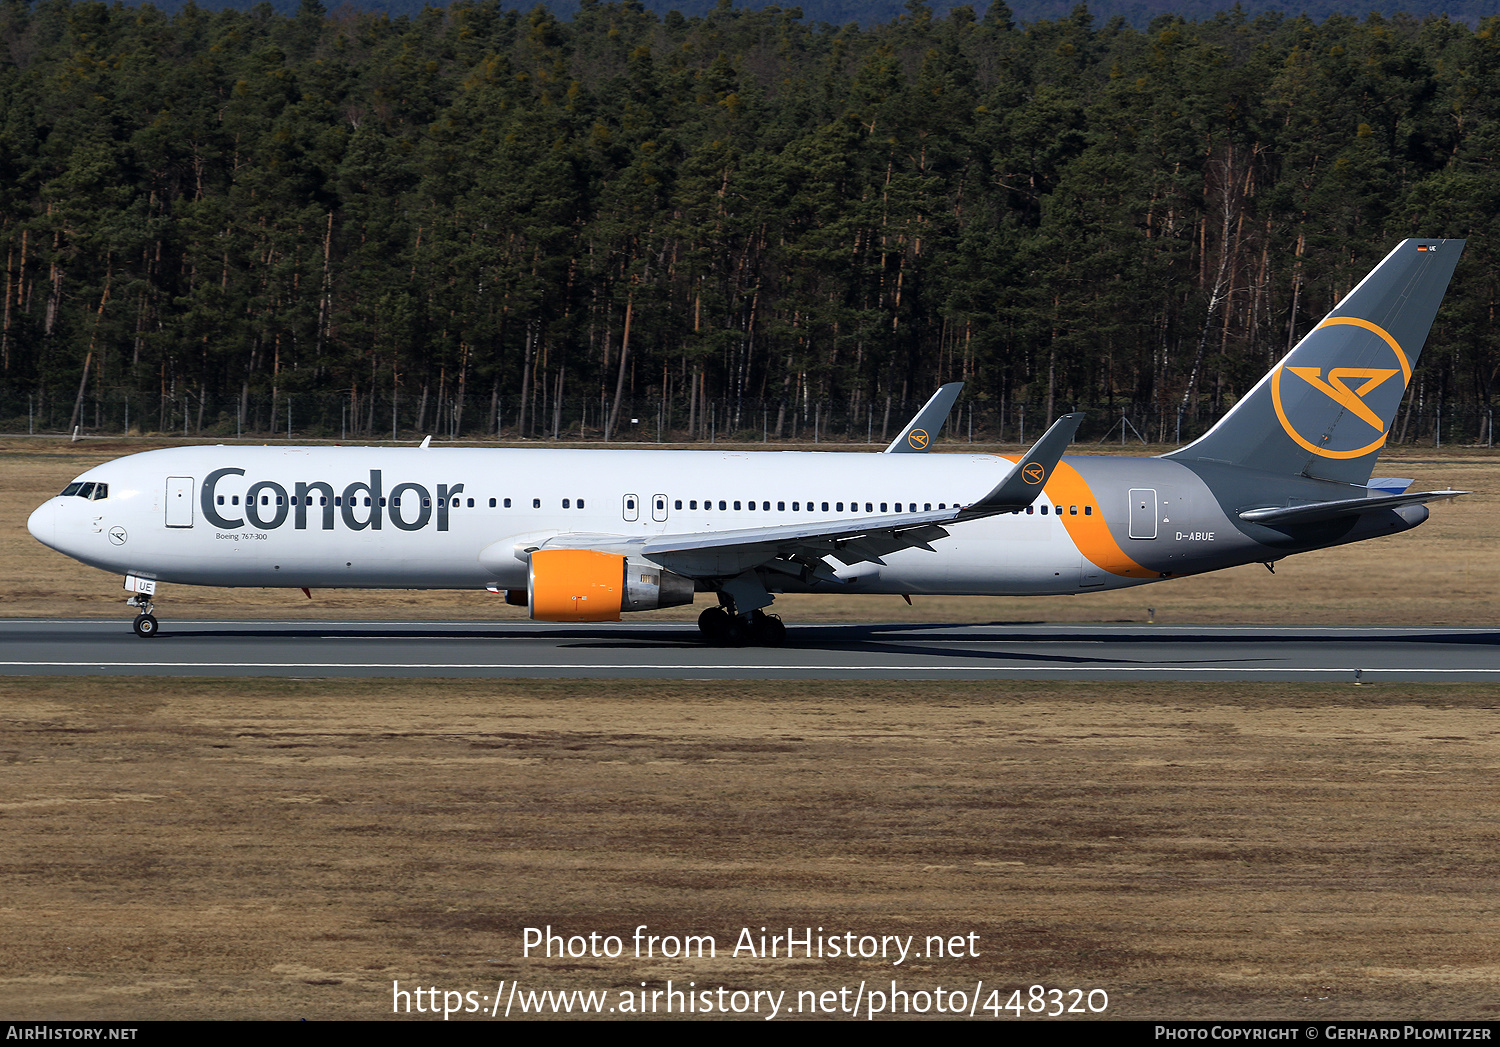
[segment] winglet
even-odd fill
[[[963,387],[963,382],[943,384],[886,449],[884,453],[921,453],[927,451],[932,440],[939,432]]]
[[[1073,412],[1059,417],[1034,446],[1022,456],[1004,480],[985,497],[962,511],[958,519],[969,519],[1027,508],[1039,496],[1085,416],[1085,412]]]

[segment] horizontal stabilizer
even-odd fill
[[[919,453],[926,452],[942,427],[964,385],[963,381],[943,385],[929,400],[886,449],[884,453]]]
[[[1238,513],[1240,520],[1270,526],[1292,523],[1310,523],[1348,515],[1454,498],[1473,492],[1454,490],[1443,490],[1383,496],[1336,500],[1291,507],[1273,507],[1248,510]]]
[[[1073,412],[1059,417],[1037,443],[1020,458],[1003,481],[979,502],[965,508],[959,519],[971,519],[1024,509],[1032,504],[1041,493],[1085,416],[1085,412]]]

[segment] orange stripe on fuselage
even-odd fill
[[[1104,571],[1121,576],[1139,579],[1162,577],[1161,572],[1149,569],[1134,561],[1120,546],[1110,530],[1099,501],[1078,470],[1064,461],[1060,462],[1045,483],[1044,497],[1055,507],[1060,505],[1065,508],[1061,519],[1070,537],[1083,556]],[[1066,513],[1066,507],[1080,506],[1080,513],[1077,517]],[[1084,515],[1081,508],[1091,504],[1095,509],[1094,515]],[[1001,455],[1004,459],[1014,462],[1019,460],[1019,456]]]

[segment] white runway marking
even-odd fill
[[[463,663],[279,662],[25,661],[0,661],[0,667],[33,668],[219,668],[242,669],[359,669],[546,670],[587,670],[591,675],[603,670],[680,672],[686,669],[717,671],[761,671],[778,668],[794,671],[914,672],[1051,673],[1147,673],[1242,675],[1286,674],[1336,674],[1353,677],[1357,667],[1189,667],[1164,665],[1142,666],[975,665],[971,666],[915,665],[855,665],[779,663],[699,665],[634,663]],[[1364,677],[1381,674],[1467,674],[1500,675],[1500,668],[1358,667]]]

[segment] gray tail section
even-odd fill
[[[1465,243],[1461,240],[1413,239],[1402,242],[1203,437],[1165,457],[1178,460],[1208,460],[1274,472],[1363,485],[1369,480]]]

